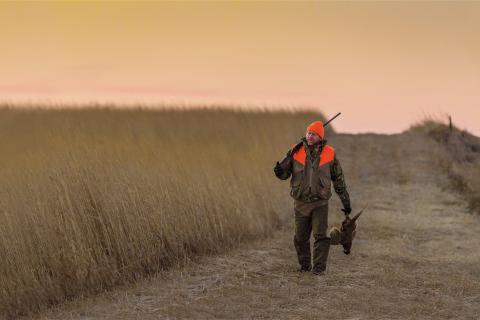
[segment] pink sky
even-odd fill
[[[337,2],[236,2],[180,3],[176,2],[148,3],[68,3],[47,3],[0,3],[0,40],[3,45],[0,60],[0,100],[18,102],[82,103],[93,101],[110,101],[125,105],[139,103],[173,103],[192,104],[219,103],[252,106],[315,108],[330,116],[340,111],[344,114],[334,125],[339,131],[392,133],[401,131],[427,114],[439,116],[449,112],[459,126],[480,136],[480,2],[371,2],[359,3]]]

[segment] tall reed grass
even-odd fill
[[[218,252],[250,238],[268,235],[289,216],[288,187],[274,178],[272,167],[302,135],[307,123],[324,117],[314,112],[247,112],[217,109],[201,109],[188,111],[98,108],[52,110],[46,109],[16,109],[1,107],[0,112],[0,227],[0,314],[5,318],[36,311],[51,304],[80,295],[94,293],[128,282],[169,267],[197,254]]]

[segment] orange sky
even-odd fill
[[[257,105],[313,107],[332,115],[339,111],[344,113],[334,124],[341,132],[399,132],[427,114],[451,113],[458,125],[480,136],[480,2],[376,2],[358,3],[336,2],[233,2],[94,3],[90,2],[0,3],[0,101],[112,101],[126,103],[180,102],[184,103],[209,102]]]

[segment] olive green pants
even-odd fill
[[[313,249],[313,269],[323,271],[325,270],[330,246],[330,239],[327,235],[328,221],[328,204],[313,209],[309,216],[302,215],[302,214],[295,210],[295,227],[294,244],[297,254],[299,265],[304,265],[311,266],[310,238],[312,231],[314,240]]]

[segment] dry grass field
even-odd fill
[[[296,272],[297,265],[293,244],[293,204],[288,195],[288,183],[274,178],[272,166],[304,132],[305,125],[322,116],[314,113],[291,113],[239,112],[222,110],[166,111],[90,109],[80,110],[17,110],[1,109],[0,114],[0,148],[2,155],[0,210],[0,272],[0,303],[3,316],[42,319],[414,319],[477,319],[480,312],[480,217],[474,214],[479,172],[476,138],[458,130],[445,138],[444,126],[426,121],[401,134],[337,134],[329,130],[326,137],[335,149],[343,167],[354,210],[369,204],[361,219],[351,255],[345,256],[339,247],[331,247],[326,275],[321,277]],[[339,198],[333,194],[329,216],[330,226],[342,220]]]
[[[45,109],[12,109],[4,107],[0,109],[0,255],[0,316],[12,317],[37,311],[44,307],[78,296],[101,292],[120,284],[129,283],[176,264],[181,265],[196,255],[221,252],[245,240],[269,235],[288,217],[283,208],[289,203],[286,190],[272,179],[273,160],[301,137],[306,123],[322,118],[320,114],[311,112],[242,112],[217,109],[182,111],[117,110],[101,108],[51,110]]]
[[[335,148],[344,169],[354,211],[369,203],[368,207],[360,219],[357,237],[354,242],[351,255],[344,255],[339,247],[331,247],[326,275],[319,277],[306,273],[298,273],[293,241],[293,206],[290,199],[282,199],[282,212],[288,217],[287,224],[267,238],[244,242],[241,246],[222,254],[202,255],[200,259],[159,273],[154,277],[98,295],[83,299],[78,299],[54,308],[35,317],[40,320],[55,319],[236,319],[432,319],[480,319],[480,217],[471,213],[463,195],[452,187],[450,177],[440,163],[445,156],[445,147],[422,133],[409,131],[404,133],[391,135],[369,134],[328,134],[328,140]],[[335,194],[330,202],[329,223],[337,225],[342,218],[339,199]],[[278,180],[271,174],[264,179],[276,187],[272,191],[282,193],[289,190],[288,183]]]

